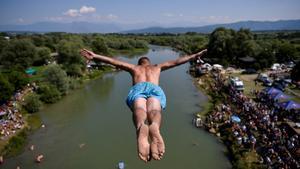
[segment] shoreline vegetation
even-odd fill
[[[24,149],[27,143],[27,137],[34,132],[44,126],[43,125],[43,124],[39,114],[35,114],[27,113],[27,111],[22,108],[20,112],[23,115],[24,125],[21,129],[7,139],[3,140],[0,140],[0,155],[4,157],[5,158],[9,158],[17,155],[24,151]],[[82,88],[87,83],[92,80],[99,78],[101,78],[104,74],[116,71],[117,70],[109,66],[105,66],[107,67],[102,68],[102,70],[92,70],[94,71],[88,73],[76,80],[79,84],[76,88],[72,89],[68,94],[70,94],[76,90]]]
[[[1,132],[0,149],[1,164],[5,158],[11,157],[16,155],[23,151],[27,141],[26,136],[43,126],[41,121],[36,113],[45,105],[55,103],[66,95],[83,86],[89,81],[100,77],[104,74],[108,72],[116,71],[116,69],[108,65],[99,62],[85,63],[85,61],[80,55],[80,49],[87,48],[92,50],[97,53],[109,56],[120,55],[127,55],[129,58],[139,54],[145,53],[148,49],[147,43],[142,40],[133,39],[129,37],[114,35],[88,34],[55,33],[37,34],[20,34],[0,33],[0,83],[1,87],[0,104],[0,117],[1,123],[0,128]]]

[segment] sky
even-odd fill
[[[300,0],[0,0],[0,24],[28,24],[48,21],[64,23],[78,21],[104,23],[137,24],[147,26],[163,25],[164,26],[200,26],[218,23],[229,23],[239,21],[251,20],[268,21],[294,19],[300,19]]]

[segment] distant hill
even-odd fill
[[[100,33],[109,33],[118,32],[122,30],[118,25],[110,23],[99,23],[79,22],[66,23],[48,22],[39,22],[35,23],[26,25],[0,25],[0,31],[19,31],[40,32],[60,32],[81,33],[91,33],[95,32]]]
[[[208,33],[212,32],[215,28],[222,27],[229,28],[237,30],[241,28],[247,28],[251,30],[252,31],[266,31],[287,30],[300,30],[300,20],[281,20],[277,21],[244,21],[226,24],[220,24],[210,25],[198,27],[174,27],[170,28],[156,27],[151,27],[143,29],[135,30],[124,31],[121,33],[136,33],[134,34],[143,33],[182,33],[191,32],[204,33]]]
[[[14,31],[25,32],[23,31],[32,32],[59,32],[82,33],[136,33],[184,33],[189,32],[208,33],[212,32],[215,28],[220,27],[232,28],[236,30],[242,28],[248,28],[254,31],[265,31],[288,30],[300,30],[300,20],[281,20],[277,21],[243,21],[234,23],[224,24],[219,24],[196,27],[172,27],[168,28],[160,27],[151,27],[143,29],[131,30],[124,31],[127,25],[114,23],[101,23],[79,22],[66,23],[50,22],[39,22],[31,24],[23,25],[0,25],[0,31]]]

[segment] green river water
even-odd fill
[[[39,113],[46,127],[40,129],[31,135],[29,137],[28,145],[23,153],[10,159],[6,159],[4,164],[0,168],[7,169],[15,169],[18,165],[22,169],[115,169],[119,161],[124,161],[126,165],[125,169],[224,169],[232,167],[224,152],[226,148],[213,136],[203,130],[195,128],[192,124],[193,114],[201,109],[201,105],[206,102],[206,96],[199,92],[194,85],[191,77],[187,74],[188,64],[185,64],[170,70],[162,72],[160,83],[166,94],[167,98],[167,107],[163,114],[163,122],[161,132],[165,140],[166,148],[166,152],[164,158],[160,161],[152,161],[146,164],[138,159],[136,147],[136,142],[135,129],[132,122],[132,114],[124,102],[132,82],[129,74],[123,71],[107,74],[100,78],[90,82],[82,88],[63,98],[62,100],[55,104],[47,106]],[[150,46],[150,49],[146,55],[152,60],[152,63],[159,63],[171,59],[176,59],[180,54],[166,47]],[[34,161],[35,156],[40,153],[44,155],[44,161],[37,165]],[[133,63],[137,63],[137,57],[129,59],[125,57],[120,57],[120,59]],[[36,149],[32,152],[27,148],[34,143]],[[79,144],[85,144],[81,149]]]

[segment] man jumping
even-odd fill
[[[156,160],[160,160],[165,152],[165,145],[162,137],[160,133],[161,119],[161,112],[166,106],[166,97],[163,91],[159,86],[159,80],[161,71],[169,69],[187,62],[201,56],[208,51],[206,49],[194,54],[181,57],[177,59],[158,64],[152,65],[149,58],[145,57],[141,57],[136,65],[125,62],[109,57],[96,54],[89,50],[83,49],[80,54],[89,60],[97,59],[105,63],[113,65],[130,73],[132,78],[133,85],[130,90],[126,102],[133,113],[133,119],[136,130],[137,136],[138,154],[141,160],[147,162],[152,158]],[[150,139],[151,144],[148,143]]]

